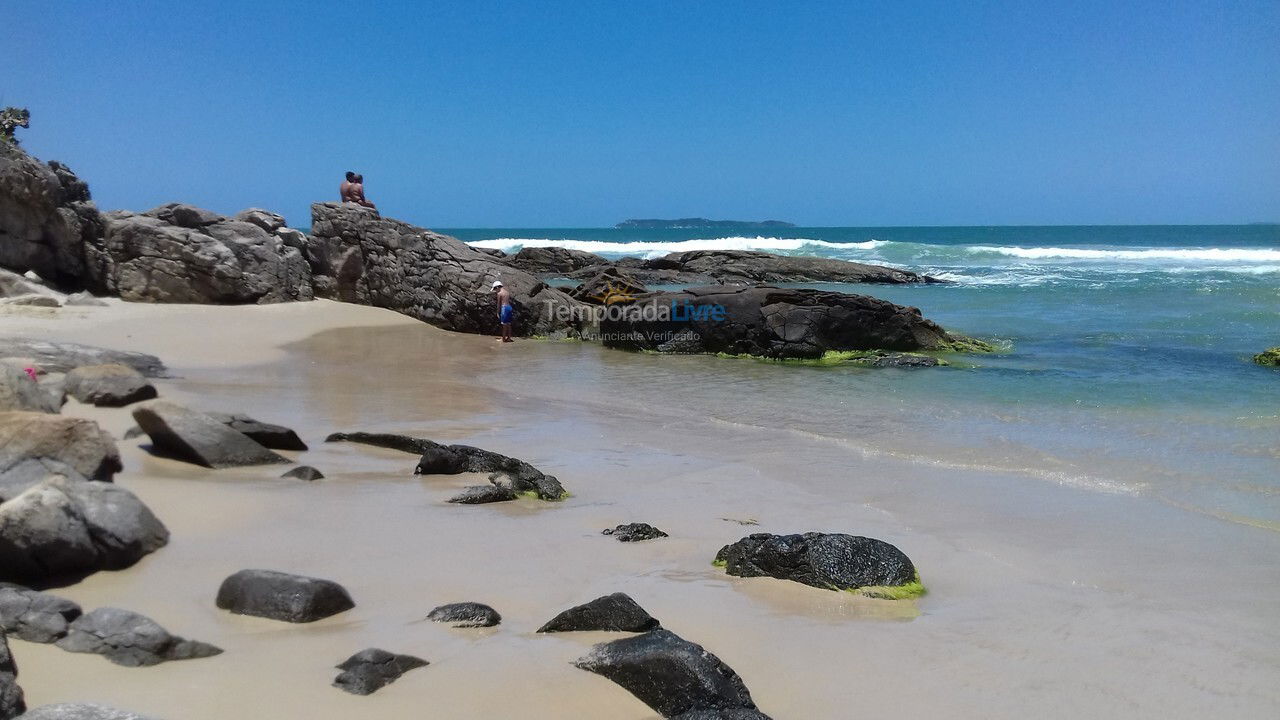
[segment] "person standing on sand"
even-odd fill
[[[499,279],[492,284],[492,288],[496,293],[496,299],[501,327],[501,335],[499,339],[502,342],[513,342],[511,333],[514,310],[509,292]]]

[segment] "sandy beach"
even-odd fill
[[[113,605],[146,614],[175,633],[222,646],[220,656],[137,669],[12,639],[29,704],[92,700],[163,718],[281,717],[488,718],[658,717],[624,689],[569,664],[610,633],[534,634],[539,625],[569,606],[612,592],[627,592],[667,627],[714,652],[741,675],[760,708],[776,718],[916,717],[1007,718],[1274,716],[1280,711],[1280,609],[1273,592],[1280,575],[1280,535],[1117,492],[1101,492],[1016,473],[967,470],[865,451],[854,426],[819,435],[670,408],[661,399],[681,391],[679,381],[729,359],[632,355],[577,342],[521,341],[506,347],[487,337],[446,332],[384,310],[325,301],[264,306],[142,305],[111,301],[107,308],[2,309],[0,335],[71,341],[158,354],[174,377],[156,381],[161,397],[201,410],[237,411],[294,428],[312,448],[289,457],[321,469],[327,478],[311,483],[280,479],[281,466],[212,471],[148,454],[145,439],[123,440],[130,412],[68,403],[63,413],[93,418],[118,439],[125,468],[115,480],[143,498],[173,533],[170,544],[124,572],[101,572],[58,592],[89,608]],[[914,601],[874,600],[771,579],[730,578],[710,563],[719,547],[750,533],[811,531],[856,533],[889,541],[911,556],[929,593]],[[322,439],[332,431],[381,431],[476,445],[526,460],[559,478],[573,495],[565,501],[456,506],[443,501],[478,475],[414,477],[414,455]],[[351,592],[357,608],[313,624],[296,626],[221,612],[212,601],[221,579],[242,568],[268,568],[338,580]],[[337,662],[368,646],[417,655],[432,663],[367,698],[329,688]],[[480,630],[453,629],[423,620],[431,607],[457,601],[487,602],[504,616],[501,626]],[[600,534],[601,529],[633,520],[653,523],[672,537],[624,545]],[[770,366],[737,376],[740,394],[790,368]],[[541,378],[564,366],[574,368],[572,393]]]

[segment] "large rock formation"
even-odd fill
[[[526,272],[510,266],[451,237],[380,216],[377,211],[352,204],[322,203],[312,205],[312,237],[308,239],[307,253],[317,296],[391,309],[445,329],[476,333],[497,333],[499,326],[491,283],[500,279],[512,294],[515,311],[514,332],[522,336],[573,330],[576,326],[565,310],[579,303]]]
[[[159,358],[148,354],[114,350],[73,343],[62,343],[30,338],[0,337],[0,358],[17,358],[28,360],[42,370],[50,372],[68,372],[76,367],[114,363],[126,365],[151,378],[167,377],[167,369]]]
[[[863,594],[888,598],[917,595],[922,591],[914,565],[902,551],[890,544],[876,539],[851,535],[810,532],[790,535],[754,534],[722,548],[716,556],[715,563],[724,566],[729,574],[744,577],[765,576],[788,580],[820,588],[836,590],[858,590],[864,588],[878,588]]]
[[[297,249],[288,246],[279,234],[269,232],[254,222],[229,219],[206,210],[182,204],[168,204],[141,214],[119,211],[105,214],[105,248],[110,260],[101,285],[108,292],[132,301],[177,303],[258,304],[312,299],[310,268]]]
[[[728,284],[802,282],[869,283],[900,284],[942,281],[912,272],[889,267],[811,256],[785,256],[756,251],[736,250],[698,250],[674,253],[645,261],[644,268],[655,270],[673,270],[711,277]]]
[[[33,271],[43,278],[61,286],[76,288],[103,289],[86,280],[100,275],[106,259],[102,240],[103,234],[102,218],[91,200],[87,185],[65,166],[57,162],[41,163],[17,147],[6,143],[0,143],[0,266],[19,272]]]
[[[610,306],[599,326],[604,345],[625,349],[676,352],[743,354],[775,358],[817,358],[830,351],[893,350],[900,351],[951,350],[973,341],[952,334],[922,316],[919,310],[867,296],[806,289],[784,289],[767,286],[737,287],[713,286],[674,292],[649,293],[635,298],[630,304]]]
[[[132,414],[136,422],[150,438],[157,453],[211,468],[221,468],[283,463],[289,461],[215,418],[168,402],[156,401],[135,409]]]
[[[53,472],[91,480],[111,481],[122,466],[118,450],[112,437],[91,420],[36,412],[0,412],[0,501],[6,500]]]
[[[588,252],[551,246],[549,247],[524,247],[514,255],[506,258],[505,262],[512,266],[536,275],[561,275],[594,266],[606,265],[610,262],[604,257]]]

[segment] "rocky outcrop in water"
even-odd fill
[[[784,289],[765,286],[734,288],[716,286],[642,295],[627,306],[628,311],[608,314],[599,326],[604,345],[623,349],[668,352],[741,354],[772,358],[818,358],[830,351],[882,350],[909,351],[957,349],[972,340],[953,335],[922,316],[919,310],[870,297],[807,289]]]
[[[562,275],[593,266],[606,265],[610,262],[604,257],[589,252],[558,247],[524,247],[515,254],[506,258],[505,263],[535,275]]]
[[[347,692],[358,695],[368,695],[398,679],[408,671],[428,665],[428,661],[414,656],[394,654],[377,648],[370,648],[355,654],[336,667],[343,671],[335,678],[333,685]]]
[[[222,468],[282,463],[290,461],[212,417],[168,402],[157,401],[135,409],[132,414],[136,422],[150,438],[156,453],[211,468]]]
[[[10,583],[0,583],[0,633],[34,643],[51,643],[65,636],[71,623],[83,614],[79,605],[70,600]]]
[[[654,270],[672,270],[711,277],[728,284],[811,282],[904,284],[942,281],[912,272],[889,267],[811,256],[785,256],[756,251],[736,250],[699,250],[673,253],[646,261],[643,267]]]
[[[495,609],[485,604],[473,602],[464,602],[442,605],[432,609],[426,618],[434,622],[447,623],[456,628],[493,627],[501,623],[501,616]]]
[[[700,646],[685,640],[665,629],[656,629],[646,633],[594,646],[590,653],[573,663],[581,669],[599,674],[622,686],[664,718],[676,718],[692,713],[713,713],[731,711],[756,711],[756,707],[744,682],[733,670],[717,657]]]
[[[565,610],[543,625],[537,632],[543,633],[579,631],[600,631],[645,632],[655,629],[660,623],[625,593],[614,593]]]
[[[57,646],[69,652],[99,654],[115,664],[130,667],[150,666],[169,661],[202,658],[220,654],[223,650],[209,644],[174,636],[151,619],[136,613],[116,608],[98,608],[80,617],[70,624],[66,635],[56,642]]]
[[[231,414],[211,412],[205,414],[230,428],[246,436],[266,448],[273,449],[304,451],[308,449],[307,445],[299,438],[295,431],[287,427],[259,421],[246,415],[235,413]]]
[[[240,571],[225,579],[219,589],[216,601],[218,607],[236,614],[250,615],[294,623],[309,623],[349,610],[355,605],[345,588],[333,581],[267,570],[248,569]]]
[[[307,254],[318,296],[391,309],[445,329],[476,333],[496,333],[499,328],[492,283],[500,279],[512,294],[515,311],[514,332],[519,335],[545,334],[575,329],[560,309],[577,305],[573,299],[526,272],[510,266],[451,237],[380,216],[377,211],[352,204],[322,203],[312,205],[312,235],[308,240]]]
[[[1253,362],[1259,365],[1274,367],[1280,366],[1280,345],[1266,350],[1258,354],[1253,357]]]
[[[611,536],[621,542],[635,542],[668,537],[667,533],[647,523],[630,523],[603,530],[601,534]]]
[[[904,588],[903,594],[919,594],[917,572],[910,559],[896,547],[880,540],[858,536],[810,532],[790,535],[754,534],[722,548],[717,554],[715,563],[723,566],[728,574],[743,577],[770,577],[792,581],[824,589],[841,590],[857,590],[861,588],[886,588],[869,594],[891,597],[896,595],[891,588]]]

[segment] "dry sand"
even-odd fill
[[[144,306],[3,312],[0,332],[158,353],[177,377],[157,382],[162,396],[197,408],[239,411],[296,428],[312,449],[291,455],[328,475],[316,484],[278,479],[284,467],[213,471],[149,456],[142,440],[120,441],[125,469],[116,480],[141,496],[172,531],[172,543],[125,572],[101,573],[58,592],[90,607],[114,605],[147,614],[175,633],[224,647],[223,656],[135,669],[16,640],[12,644],[29,704],[92,700],[172,720],[251,718],[654,718],[655,714],[614,684],[568,664],[607,633],[534,634],[535,629],[562,609],[610,592],[626,591],[670,629],[712,650],[742,675],[760,707],[779,720],[866,716],[981,718],[1125,718],[1276,717],[1280,710],[1280,603],[1275,598],[1280,552],[1277,536],[1126,497],[1091,493],[1014,476],[956,472],[862,454],[838,441],[663,412],[662,393],[679,392],[678,384],[611,385],[611,370],[639,358],[583,345],[531,342],[502,346],[491,339],[442,332],[385,311],[326,302],[262,307]],[[748,533],[808,530],[852,532],[891,541],[913,557],[930,592],[917,602],[871,600],[769,579],[731,579],[709,564],[719,546]],[[443,500],[478,477],[414,477],[412,455],[320,440],[329,432],[361,428],[474,444],[523,458],[558,477],[574,495],[564,502],[452,507]],[[222,577],[250,566],[335,578],[352,592],[356,609],[311,625],[291,625],[219,612],[212,601]],[[417,655],[432,662],[373,695],[359,698],[329,687],[339,661],[368,646]],[[497,628],[459,631],[423,620],[432,606],[461,600],[491,603],[505,618]],[[553,368],[573,357],[581,393],[521,384],[522,371]],[[629,521],[652,522],[672,537],[627,545],[598,534],[602,528]],[[119,438],[132,423],[127,411],[71,405],[64,412],[94,417]],[[651,399],[647,407],[609,402],[614,393]]]

